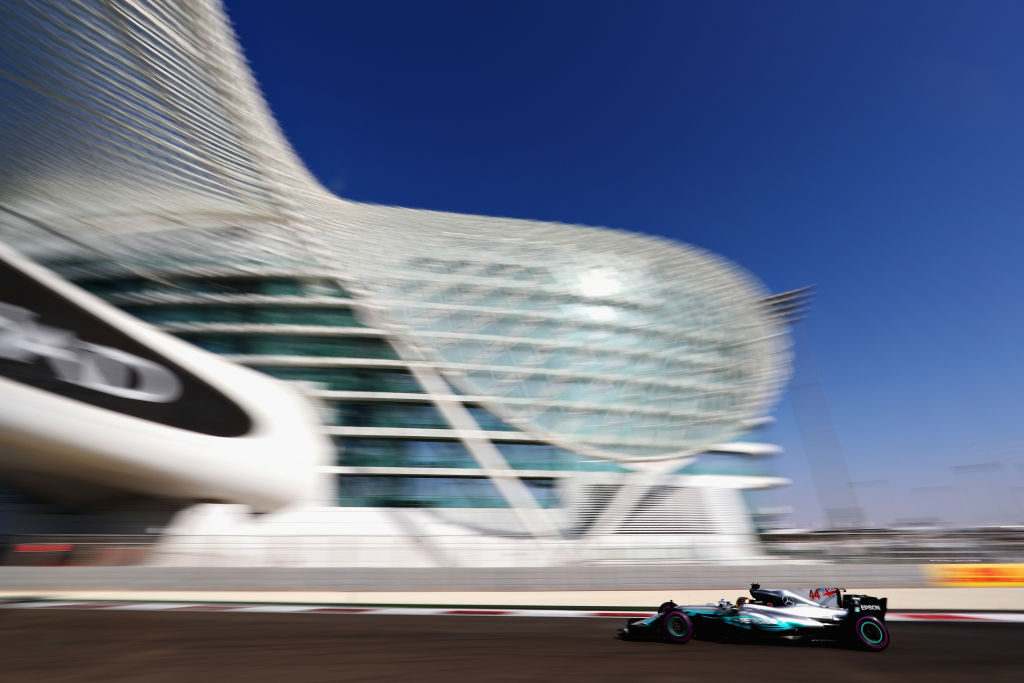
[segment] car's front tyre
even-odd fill
[[[659,622],[659,627],[664,638],[671,643],[682,644],[689,642],[693,638],[694,632],[693,625],[690,619],[684,612],[677,610],[670,610],[663,615]]]

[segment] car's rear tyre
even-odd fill
[[[889,635],[885,624],[877,618],[870,616],[861,616],[854,622],[851,636],[854,645],[860,648],[872,651],[882,651],[889,645]]]
[[[693,626],[689,617],[681,611],[677,610],[670,610],[663,615],[659,622],[660,629],[663,636],[667,641],[678,644],[683,644],[688,642],[693,638],[694,632]]]

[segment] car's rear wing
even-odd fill
[[[852,613],[873,616],[884,620],[887,609],[887,598],[878,598],[873,596],[863,595],[854,595],[848,594],[843,597],[841,606]]]
[[[797,594],[806,595],[808,599],[815,602],[824,607],[846,609],[856,612],[861,612],[883,618],[887,608],[887,599],[858,594],[844,594],[845,589],[837,587],[807,589]]]

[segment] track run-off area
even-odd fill
[[[628,615],[641,614],[627,611],[503,610],[461,608],[353,607],[321,605],[250,605],[202,603],[145,603],[14,601],[0,606],[0,681],[188,681],[209,680],[274,681],[622,681],[641,680],[790,681],[1024,681],[1024,616],[1004,613],[946,614],[956,620],[937,619],[939,613],[916,615],[893,613],[888,620],[892,644],[880,654],[822,645],[720,643],[696,640],[684,645],[619,641],[612,637]]]

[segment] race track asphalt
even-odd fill
[[[0,681],[135,681],[152,682],[213,681],[277,682],[338,681],[698,681],[1024,681],[1024,624],[890,623],[891,646],[882,654],[820,646],[724,644],[697,640],[683,646],[613,640],[612,635],[624,620],[611,618],[563,618],[96,611],[4,610],[0,615]]]

